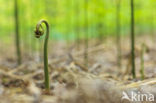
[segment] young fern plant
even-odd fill
[[[43,24],[45,24],[46,28],[46,34],[44,44],[44,69],[45,83],[45,89],[49,91],[50,87],[49,81],[49,77],[48,64],[48,55],[47,50],[49,35],[49,25],[47,21],[45,20],[41,20],[37,23],[35,33],[36,38],[40,38],[44,33],[44,29],[42,25]]]

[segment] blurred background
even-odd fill
[[[34,30],[37,23],[41,18],[47,20],[50,25],[50,41],[59,41],[68,43],[73,42],[79,39],[80,41],[85,39],[87,33],[87,38],[92,39],[96,39],[99,41],[104,41],[109,40],[106,38],[112,38],[116,37],[118,29],[120,29],[120,34],[123,38],[125,37],[129,37],[130,31],[130,22],[131,18],[130,5],[130,0],[120,0],[120,5],[118,0],[17,0],[18,21],[19,29],[20,41],[20,45],[22,49],[22,52],[25,52],[29,54],[33,51],[37,51],[40,47],[39,42],[43,40],[38,41],[34,35]],[[15,46],[15,27],[16,29],[15,22],[15,0],[0,0],[0,10],[1,14],[0,19],[1,20],[0,25],[0,47],[1,47],[0,51],[2,55]],[[134,11],[135,17],[135,35],[140,35],[140,36],[144,35],[153,37],[155,32],[156,20],[156,0],[135,0],[134,7],[135,7]],[[119,21],[119,25],[117,25],[118,23]],[[12,50],[15,51],[15,49]]]

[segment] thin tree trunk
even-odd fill
[[[77,45],[77,49],[79,49],[80,37],[79,24],[80,26],[79,21],[79,1],[75,2],[76,13],[77,15],[76,14],[77,20],[77,26],[75,27],[76,29],[75,28],[76,32],[76,39]]]
[[[131,0],[131,58],[132,60],[131,61],[132,65],[131,63],[132,67],[132,72],[133,78],[136,78],[135,67],[135,39],[134,26],[134,2],[135,1]]]
[[[67,18],[69,22],[69,29],[67,37],[67,47],[70,48],[70,42],[69,44],[70,38],[70,36],[73,32],[73,16],[72,18],[73,15],[72,10],[73,10],[72,6],[73,4],[73,0],[71,0],[68,2],[67,3],[69,6],[69,11],[68,9],[69,14],[69,18]]]
[[[88,68],[88,0],[85,0],[85,10],[84,14],[85,18],[85,26],[86,27],[85,30],[86,28],[85,32],[86,30],[85,35],[85,47],[84,56],[85,64]]]
[[[154,11],[153,9],[151,20],[151,37],[154,44],[155,38],[154,31],[155,33],[154,28]]]
[[[20,42],[19,28],[19,24],[18,11],[18,1],[16,0],[14,0],[15,13],[14,17],[15,15],[15,29],[16,37],[15,35],[16,39],[16,46],[17,60],[18,64],[21,64],[21,55]]]
[[[117,51],[117,60],[118,68],[121,68],[121,34],[120,30],[121,32],[120,28],[121,30],[120,21],[120,2],[122,1],[118,0],[117,1],[116,14],[117,18],[116,16],[116,30],[117,34],[116,37]]]

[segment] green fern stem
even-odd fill
[[[44,30],[42,26],[42,24],[43,22],[46,26],[46,34],[44,44],[44,70],[45,82],[45,86],[46,90],[49,90],[50,88],[49,78],[48,63],[48,55],[47,50],[49,35],[49,26],[48,22],[44,20],[40,20],[36,26],[35,34],[36,38],[40,38],[40,35],[41,37],[44,33]]]

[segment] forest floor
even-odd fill
[[[155,43],[150,37],[146,36],[139,36],[136,40],[135,50],[136,56],[136,79],[133,79],[131,74],[130,55],[130,41],[128,37],[122,38],[121,47],[121,51],[122,56],[121,60],[122,64],[121,67],[118,67],[117,62],[117,52],[115,40],[114,38],[106,38],[104,41],[106,42],[96,42],[100,40],[90,40],[88,50],[88,66],[85,65],[84,56],[84,51],[85,47],[83,41],[81,41],[78,47],[76,43],[69,43],[72,45],[66,45],[66,43],[62,41],[62,42],[49,43],[49,61],[50,81],[50,85],[51,89],[50,94],[47,94],[44,89],[44,75],[43,62],[41,52],[37,52],[31,53],[31,55],[26,52],[24,46],[22,49],[23,53],[22,54],[23,60],[21,65],[17,66],[15,55],[13,55],[15,52],[13,44],[7,48],[0,44],[1,49],[0,52],[0,103],[156,103],[156,48]],[[143,42],[146,46],[146,51],[144,54],[144,69],[145,79],[141,80],[140,68],[141,60],[141,46]],[[131,97],[133,92],[136,94],[135,98]],[[130,99],[124,98],[126,94]],[[155,97],[153,102],[152,94]],[[143,93],[145,96],[141,98]]]

